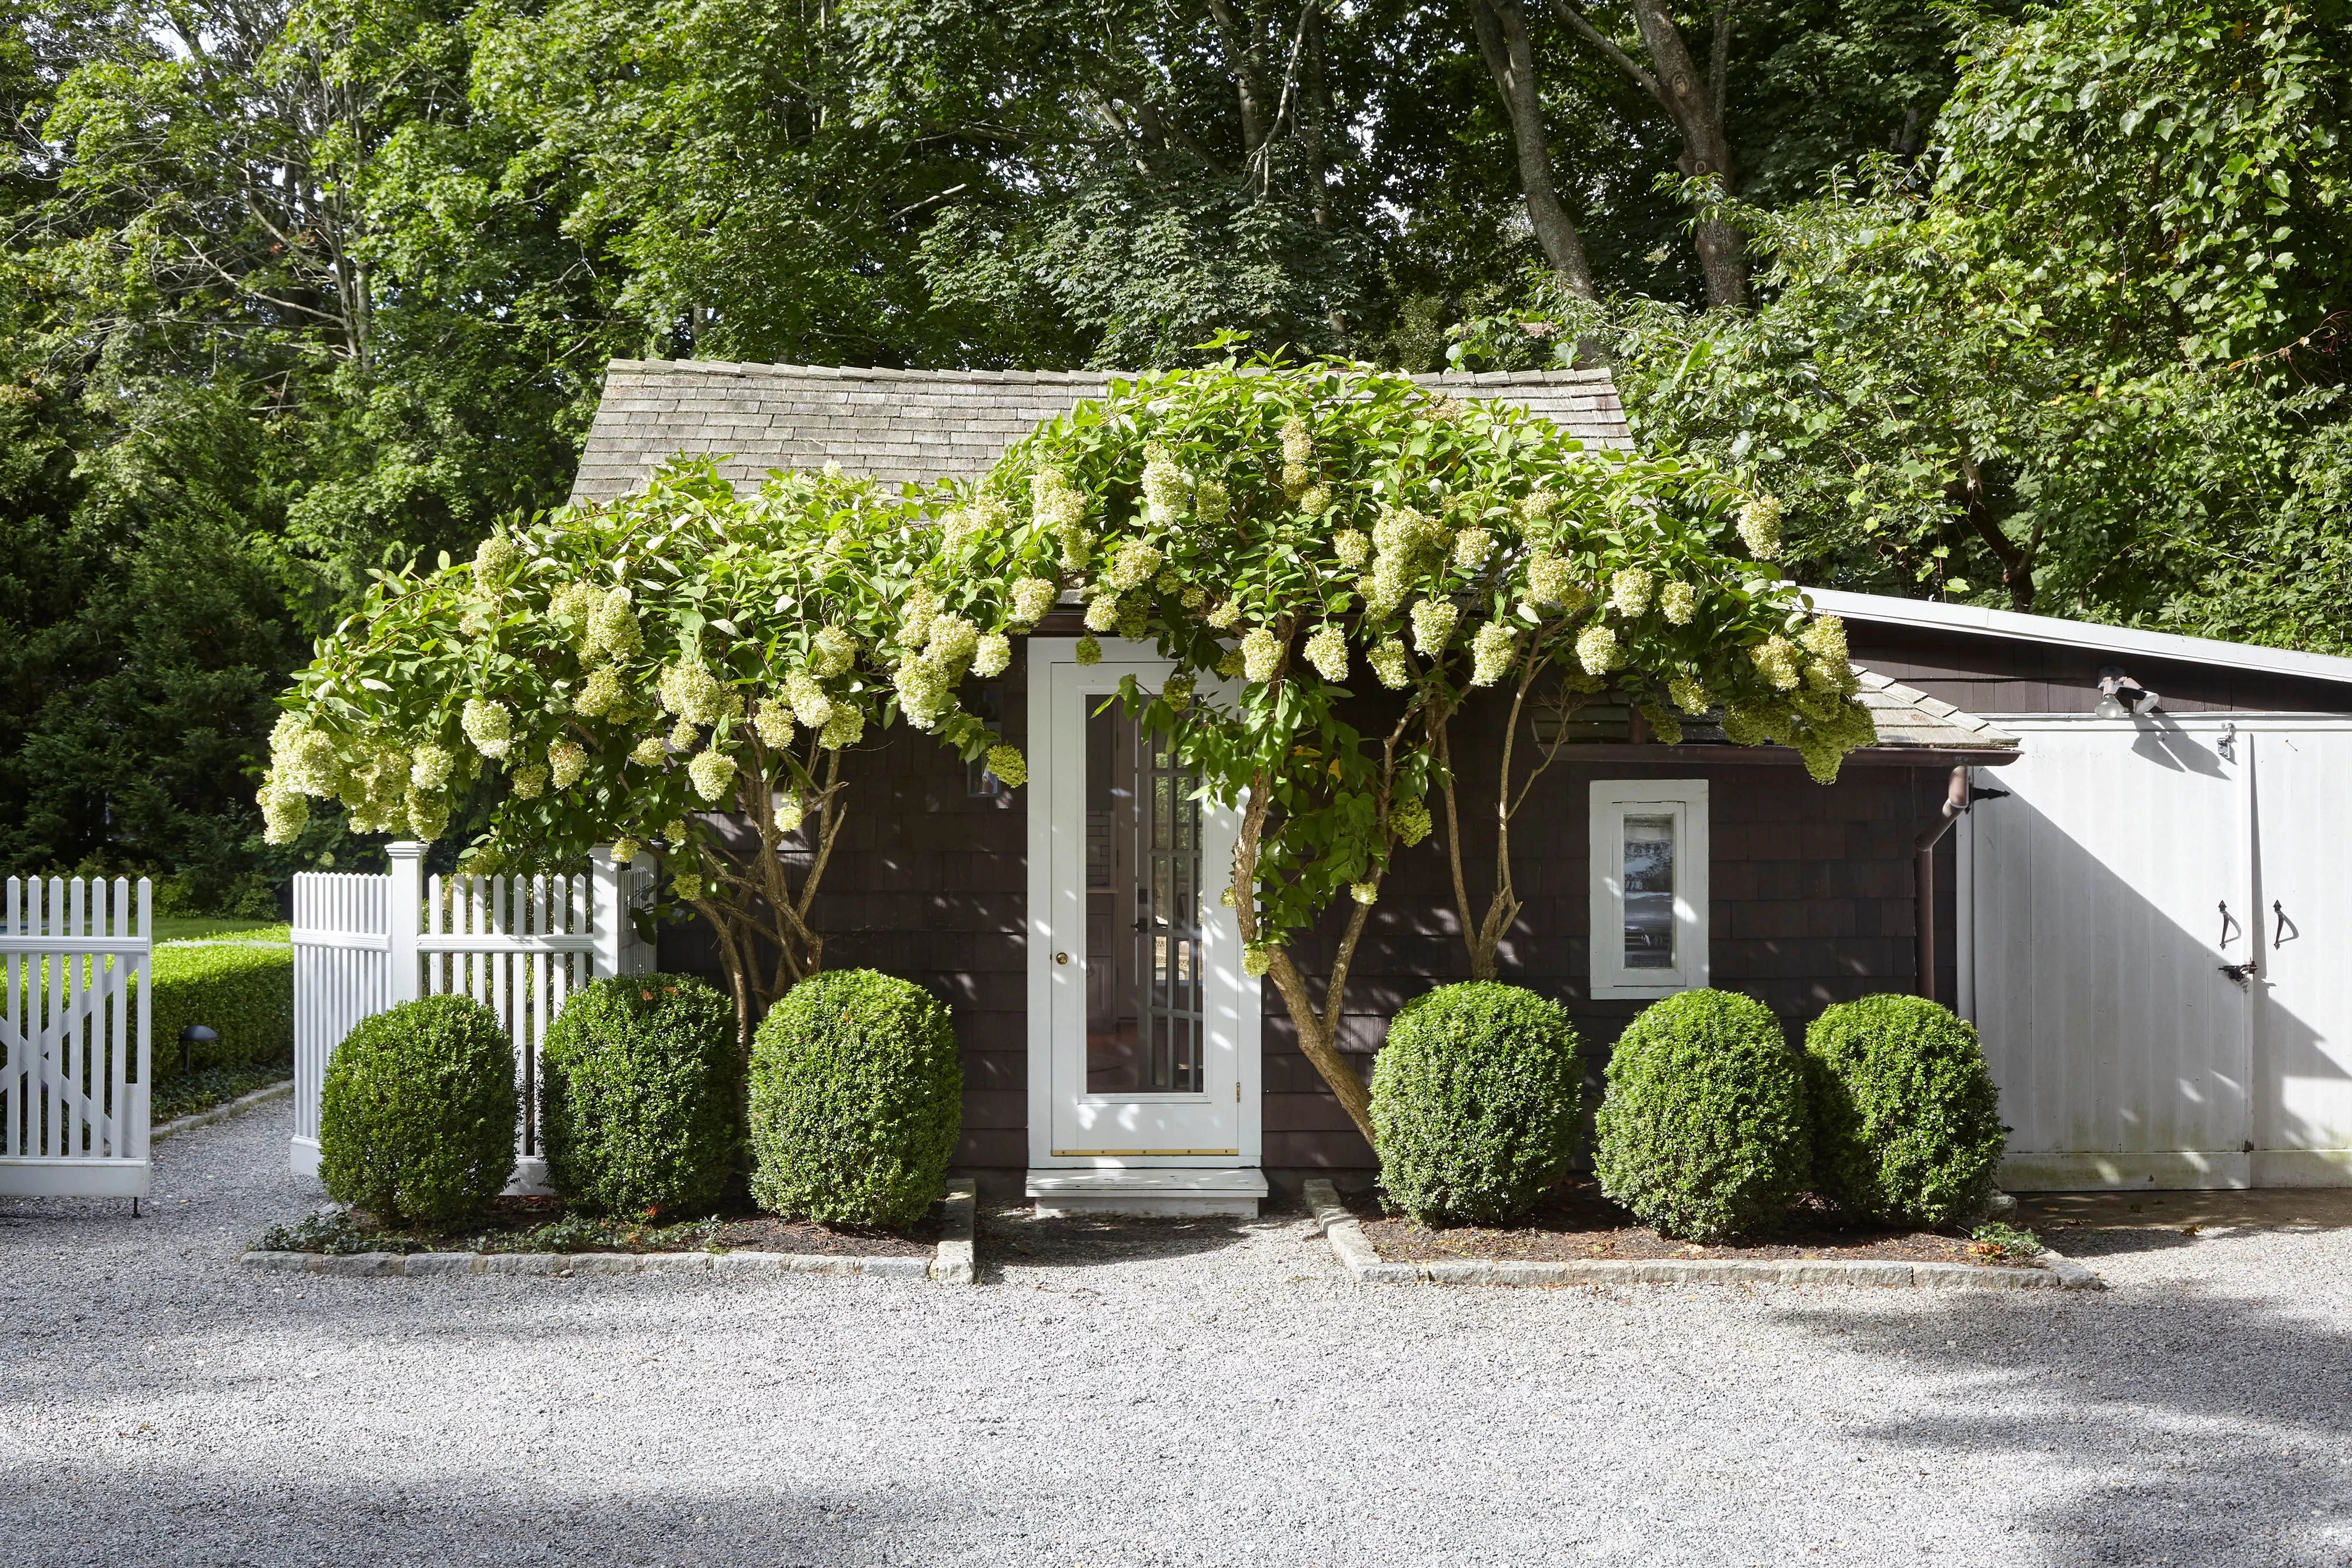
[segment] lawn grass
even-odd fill
[[[193,940],[274,943],[290,943],[291,925],[289,922],[216,916],[158,916],[154,921],[154,939],[159,943]]]

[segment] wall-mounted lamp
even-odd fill
[[[2104,666],[2099,672],[2098,684],[2102,695],[2094,711],[2095,716],[2105,719],[2115,719],[2155,712],[2160,707],[2160,694],[2145,688],[2120,667]]]

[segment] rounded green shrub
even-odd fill
[[[550,1186],[582,1208],[607,1214],[707,1207],[719,1198],[742,1147],[735,1014],[731,1000],[700,980],[683,976],[650,975],[602,979],[573,994],[547,1033],[542,1047],[543,1127]]]
[[[1595,1170],[1603,1191],[1664,1235],[1705,1239],[1749,1231],[1772,1223],[1808,1183],[1811,1141],[1802,1065],[1769,1009],[1747,996],[1703,988],[1671,996],[1646,1008],[1620,1036],[1606,1071],[1606,1095],[1596,1117]]]
[[[765,1210],[835,1224],[902,1225],[918,1220],[942,1193],[945,1175],[961,1127],[962,1076],[946,1006],[909,982],[866,969],[817,974],[795,985],[760,1024],[752,1050],[750,1103],[753,1197]]]
[[[1561,1007],[1523,988],[1494,982],[1470,982],[1442,987],[1415,999],[1396,1015],[1375,1062],[1370,1089],[1383,1191],[1416,1218],[1437,1223],[1500,1224],[1522,1216],[1564,1178],[1576,1149],[1581,1107],[1582,1075],[1577,1033]]]
[[[1814,1134],[1816,1180],[1822,1193],[1853,1218],[1885,1224],[1942,1226],[1977,1219],[1986,1209],[2005,1145],[1996,1092],[1973,1028],[1952,1012],[1924,997],[1885,994],[1830,1007],[1808,1030],[1804,1059]]]
[[[513,1171],[519,1104],[510,1041],[493,1011],[469,998],[441,995],[404,1003],[362,1020],[336,1051],[324,1080],[320,1113],[320,1176],[331,1197],[363,1207],[380,1219],[439,1228],[474,1218],[502,1191]]]

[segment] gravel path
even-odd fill
[[[1087,1226],[992,1217],[982,1238],[983,1288],[794,1276],[358,1281],[247,1273],[231,1261],[244,1240],[313,1201],[283,1169],[289,1113],[275,1106],[161,1145],[157,1198],[136,1222],[117,1204],[0,1198],[0,1560],[9,1564],[576,1563],[914,1564],[1848,1563],[2352,1564],[2352,1231],[2137,1232],[2093,1261],[2116,1287],[2106,1293],[1739,1290],[1524,1291],[1347,1285],[1303,1220]]]

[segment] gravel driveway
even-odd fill
[[[231,1259],[259,1228],[312,1206],[284,1167],[288,1111],[278,1106],[162,1145],[155,1198],[137,1222],[118,1204],[0,1198],[0,1553],[7,1564],[478,1563],[1015,1564],[1704,1563],[2352,1563],[2352,1231],[2119,1234],[2105,1294],[1782,1289],[1497,1290],[1347,1285],[1301,1219],[1098,1227],[994,1217],[982,1234],[983,1288],[797,1276],[345,1280],[246,1273]]]

